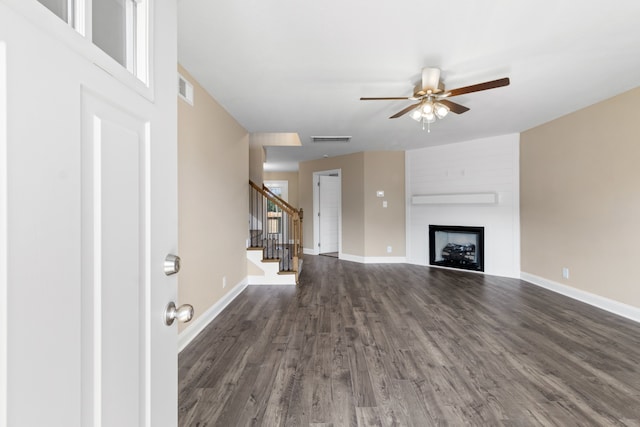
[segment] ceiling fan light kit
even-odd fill
[[[460,115],[470,109],[447,99],[449,98],[464,94],[502,87],[510,84],[509,78],[503,78],[491,81],[455,89],[444,92],[444,85],[440,80],[440,69],[431,67],[427,67],[422,70],[421,88],[414,92],[413,96],[407,97],[360,98],[360,100],[412,100],[418,102],[406,108],[391,116],[390,119],[398,118],[410,112],[410,117],[415,120],[422,123],[423,130],[426,128],[430,133],[430,124],[435,122],[438,119],[443,119],[450,111]]]
[[[411,112],[410,117],[415,120],[422,123],[423,131],[426,127],[428,133],[430,131],[430,124],[435,122],[438,119],[442,119],[447,116],[450,110],[447,106],[439,102],[434,102],[432,98],[428,98],[423,100],[420,105]]]

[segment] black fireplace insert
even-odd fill
[[[478,271],[484,271],[484,227],[429,225],[429,251],[430,265]]]

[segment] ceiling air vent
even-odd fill
[[[345,143],[350,142],[351,138],[351,136],[312,136],[311,139],[313,143]]]
[[[194,94],[193,85],[182,76],[183,75],[178,74],[178,92],[179,96],[191,105],[194,105]]]

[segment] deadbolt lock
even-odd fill
[[[179,256],[171,254],[168,254],[165,259],[164,264],[164,273],[168,276],[178,273],[180,270],[181,266],[180,264],[181,260]]]

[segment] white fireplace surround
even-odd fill
[[[407,262],[420,265],[429,265],[429,224],[463,224],[469,226],[484,227],[484,273],[515,278],[520,278],[519,172],[519,134],[505,135],[440,146],[406,151],[406,188]]]

